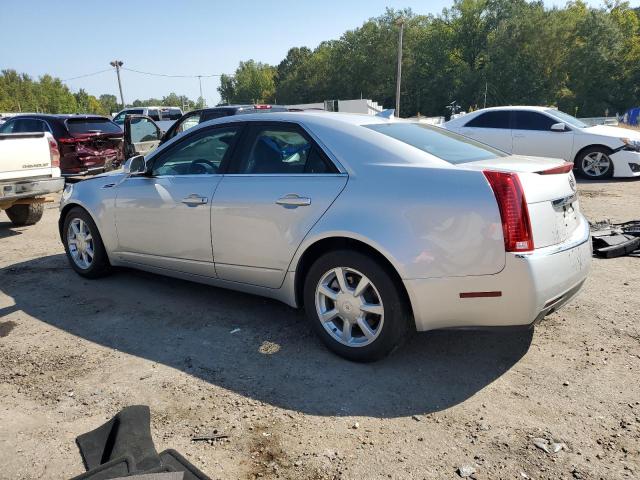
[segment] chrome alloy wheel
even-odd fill
[[[596,151],[584,156],[582,160],[582,168],[583,172],[592,177],[601,177],[607,173],[611,167],[611,160],[606,153]]]
[[[82,269],[88,269],[91,265],[94,259],[94,242],[89,227],[86,222],[79,218],[74,218],[69,224],[67,234],[67,240],[69,252],[72,259],[77,266]]]
[[[384,309],[381,297],[373,283],[362,273],[354,269],[343,267],[337,267],[325,273],[321,278],[316,288],[315,297],[316,311],[323,326],[332,338],[344,345],[351,347],[361,347],[371,344],[381,333],[384,320]]]

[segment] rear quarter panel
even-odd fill
[[[482,173],[454,168],[438,168],[401,165],[368,165],[366,176],[351,175],[344,190],[328,211],[312,229],[303,242],[292,262],[290,270],[294,270],[301,255],[312,244],[326,237],[345,237],[360,240],[381,252],[395,267],[403,279],[428,278],[493,274],[501,271],[506,263],[500,215],[494,195]]]

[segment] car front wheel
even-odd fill
[[[602,147],[592,147],[581,152],[576,159],[575,165],[578,171],[583,178],[596,180],[610,178],[613,174],[614,167],[610,156],[611,152],[607,149]]]
[[[90,215],[83,209],[78,206],[69,211],[64,220],[62,236],[66,253],[71,266],[81,276],[89,278],[97,278],[109,273],[111,267],[100,235],[97,228]]]
[[[357,251],[341,250],[329,252],[317,259],[310,269],[306,278],[304,290],[305,310],[314,330],[328,347],[336,353],[350,360],[366,362],[378,360],[392,352],[402,341],[410,330],[408,310],[399,281],[379,262]]]

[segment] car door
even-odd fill
[[[147,175],[133,175],[128,177],[116,187],[115,218],[118,241],[118,254],[123,260],[139,264],[213,277],[215,273],[211,241],[211,219],[210,214],[211,200],[222,177],[220,170],[222,164],[232,152],[242,127],[243,126],[219,126],[194,132],[150,158]]]
[[[136,155],[147,155],[158,147],[162,138],[162,131],[154,121],[149,117],[142,115],[126,115],[124,122],[125,158],[129,158]]]
[[[515,110],[513,114],[512,132],[513,140],[513,154],[560,158],[572,161],[571,155],[573,150],[574,132],[565,125],[565,130],[551,130],[551,126],[560,122],[556,119],[540,112],[520,110]]]
[[[459,133],[472,138],[509,153],[512,153],[512,135],[510,123],[510,118],[511,114],[509,110],[491,110],[479,114],[471,119],[458,129]]]
[[[324,213],[346,185],[347,178],[302,128],[296,124],[283,122],[250,123],[229,170],[220,183],[215,195],[211,213],[213,250],[218,277],[226,280],[273,288],[281,286],[291,259],[305,236]]]

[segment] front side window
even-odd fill
[[[507,156],[506,153],[440,127],[435,127],[418,123],[408,123],[397,123],[365,125],[366,127],[412,146],[452,164],[456,164]]]
[[[130,139],[131,143],[138,143],[155,141],[160,140],[160,131],[154,123],[145,117],[137,117],[131,119],[130,126]]]
[[[14,120],[9,120],[4,123],[4,124],[0,126],[0,133],[2,134],[9,133],[13,133],[16,121]]]
[[[332,171],[329,165],[315,146],[300,133],[292,128],[258,127],[252,137],[252,144],[247,148],[236,173],[247,174],[307,174],[328,173]]]
[[[525,130],[548,131],[550,130],[552,125],[559,122],[545,115],[537,112],[527,111],[514,111],[514,123],[513,128],[519,130]]]
[[[209,130],[190,136],[173,147],[154,162],[153,175],[183,175],[216,174],[225,157],[231,150],[238,136],[239,128],[234,127]]]
[[[465,124],[465,127],[485,128],[510,129],[510,112],[505,110],[499,110],[497,111],[491,111],[482,113]]]

